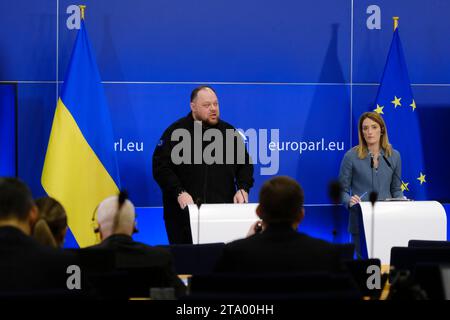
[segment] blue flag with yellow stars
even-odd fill
[[[396,28],[393,37],[383,74],[378,92],[374,111],[382,115],[386,123],[389,139],[394,148],[400,152],[402,163],[402,172],[401,176],[403,193],[408,199],[422,200],[426,199],[426,186],[428,178],[424,166],[420,130],[417,112],[417,106],[412,93],[408,72],[399,35],[398,27]]]

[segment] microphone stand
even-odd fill
[[[371,159],[370,158],[371,164],[370,162],[371,168],[371,188],[372,190],[369,196],[369,200],[370,200],[372,206],[371,225],[371,249],[370,258],[374,258],[374,242],[375,240],[374,233],[375,227],[374,229],[375,221],[375,211],[374,206],[378,196],[378,193],[374,190],[374,186],[373,182],[374,178],[374,164],[373,153],[369,152]]]
[[[403,182],[399,176],[392,167],[391,163],[388,160],[384,154],[383,157],[383,158],[388,166],[391,170],[396,178],[400,181],[401,186],[403,186],[406,190],[406,186]]]
[[[197,200],[198,214],[198,227],[197,240],[197,244],[201,244],[199,243],[200,233],[200,207],[202,203],[208,203],[207,201],[208,175],[208,167],[209,165],[204,161],[203,157],[202,155],[202,163],[205,166],[204,171],[204,176],[203,195],[203,199],[198,198]],[[204,123],[206,122],[202,122],[202,134],[210,128]],[[203,140],[202,145],[202,154],[203,155],[203,152],[205,148],[205,143]]]
[[[330,182],[328,190],[329,192],[329,196],[332,201],[333,205],[333,209],[332,213],[333,217],[333,228],[332,233],[333,243],[338,243],[338,236],[339,220],[338,218],[339,210],[338,206],[341,200],[341,197],[342,189],[341,185],[338,180]]]
[[[196,204],[198,209],[198,213],[197,226],[197,244],[199,244],[200,232],[200,209],[202,202],[200,198],[197,198]]]
[[[369,153],[371,158],[370,160],[371,160],[371,188],[372,191],[370,192],[374,192],[374,184],[373,186],[374,174],[373,172],[374,168],[374,163],[373,154],[371,153]]]
[[[372,191],[369,196],[370,201],[372,205],[371,228],[371,253],[369,258],[374,258],[374,242],[375,240],[374,233],[375,227],[374,229],[375,221],[375,211],[374,206],[378,196],[377,192],[373,191]]]

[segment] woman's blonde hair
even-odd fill
[[[389,142],[387,130],[385,123],[382,117],[378,113],[374,112],[366,112],[361,115],[359,120],[358,129],[358,133],[359,143],[356,147],[357,153],[359,158],[362,159],[366,158],[368,154],[368,148],[367,143],[364,138],[362,125],[364,120],[368,118],[376,123],[380,126],[381,130],[380,144],[380,148],[384,150],[385,155],[389,157],[392,155],[392,147]]]
[[[42,244],[54,247],[60,247],[63,243],[63,236],[67,227],[67,218],[66,213],[62,205],[56,200],[50,197],[44,197],[35,200],[36,204],[39,210],[39,219],[35,225],[33,233],[33,237]]]

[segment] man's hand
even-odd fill
[[[194,204],[194,202],[190,194],[186,192],[182,192],[178,197],[177,199],[180,207],[181,209],[185,209],[185,208],[187,205]]]
[[[259,233],[263,230],[262,223],[262,222],[263,221],[259,220],[252,224],[248,232],[246,237],[249,237],[257,233]]]
[[[248,194],[245,190],[241,189],[239,189],[236,193],[233,199],[233,202],[236,203],[248,203]]]

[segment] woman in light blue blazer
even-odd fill
[[[358,219],[355,211],[349,208],[362,201],[368,201],[370,193],[374,190],[378,195],[378,200],[384,200],[390,198],[399,198],[404,197],[401,188],[401,159],[400,154],[397,150],[393,149],[389,142],[386,125],[383,119],[378,113],[372,112],[366,112],[361,115],[358,125],[358,132],[359,144],[346,152],[341,164],[339,178],[342,188],[342,202],[350,210],[349,225],[349,230],[354,241],[357,254],[360,256]]]

